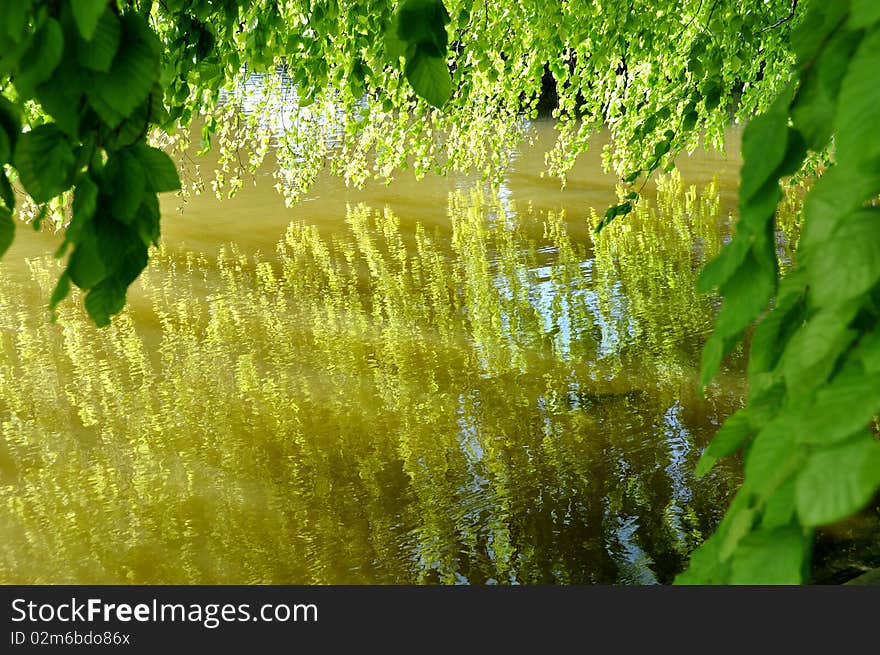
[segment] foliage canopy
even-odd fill
[[[746,482],[715,536],[698,551],[683,582],[801,582],[814,527],[842,518],[862,507],[880,485],[880,446],[866,428],[879,409],[880,222],[866,203],[880,191],[877,84],[880,9],[874,0],[800,3],[787,0],[606,0],[595,2],[408,0],[401,2],[318,0],[240,3],[227,0],[23,0],[0,5],[0,253],[13,241],[17,183],[36,206],[34,225],[49,215],[65,232],[58,256],[70,255],[51,301],[53,309],[73,284],[87,291],[85,306],[97,325],[106,325],[125,303],[126,289],[147,264],[149,248],[159,239],[158,194],[181,186],[173,160],[147,141],[205,116],[204,145],[217,138],[222,158],[214,188],[234,190],[242,177],[232,162],[240,142],[253,144],[249,166],[258,165],[274,137],[280,146],[278,187],[294,201],[326,163],[355,184],[411,166],[417,172],[475,169],[493,176],[507,164],[510,147],[520,140],[519,119],[536,116],[551,90],[561,136],[547,156],[548,171],[563,177],[596,129],[607,125],[614,138],[605,160],[630,185],[702,141],[718,144],[729,121],[761,114],[746,128],[738,235],[703,274],[704,289],[719,287],[726,301],[705,351],[704,384],[755,321],[760,321],[751,344],[749,405],[729,420],[705,455],[701,468],[740,448],[746,447]],[[808,154],[827,150],[833,139],[835,161],[808,196],[797,269],[778,284],[773,213],[780,199],[779,179],[798,170]],[[236,109],[249,74],[266,75],[265,95],[244,122]],[[279,105],[288,86],[296,88],[294,126],[286,126]],[[606,223],[630,211],[639,194],[633,190],[606,214]]]

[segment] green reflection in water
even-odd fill
[[[31,260],[29,280],[0,278],[0,431],[0,581],[7,583],[646,583],[671,581],[690,551],[715,525],[737,480],[735,469],[720,467],[698,483],[690,475],[700,450],[743,395],[736,366],[700,400],[694,391],[699,347],[710,327],[714,301],[693,292],[696,271],[718,248],[728,230],[713,187],[698,195],[671,176],[659,185],[656,208],[646,207],[586,243],[573,238],[562,215],[520,211],[503,192],[454,192],[447,205],[451,234],[419,227],[404,231],[396,215],[361,205],[349,208],[346,229],[326,238],[305,222],[291,224],[272,257],[253,258],[230,245],[216,258],[158,253],[129,309],[108,330],[93,329],[73,301],[62,307],[58,325],[48,325],[44,310],[57,269],[46,260]]]

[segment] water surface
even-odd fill
[[[0,345],[4,354],[0,371],[0,581],[23,583],[669,583],[691,551],[715,527],[738,480],[735,462],[725,463],[699,482],[691,475],[698,456],[725,417],[740,405],[745,382],[736,356],[702,399],[695,390],[700,347],[710,329],[716,302],[693,291],[696,273],[729,234],[740,160],[735,130],[728,151],[680,158],[680,174],[646,187],[646,200],[634,214],[595,238],[589,213],[616,202],[614,177],[601,172],[598,143],[569,176],[566,188],[540,175],[553,126],[537,123],[536,144],[520,150],[504,183],[495,189],[474,179],[402,176],[392,184],[347,190],[338,178],[321,177],[306,199],[288,210],[264,170],[232,200],[193,197],[179,215],[173,195],[163,201],[164,246],[131,293],[129,308],[107,330],[96,330],[83,316],[80,297],[63,304],[57,324],[49,324],[46,307],[58,266],[37,256],[55,249],[58,237],[22,229],[0,268]]]

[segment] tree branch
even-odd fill
[[[794,17],[799,0],[792,0],[792,4],[791,6],[790,13],[786,16],[778,20],[773,24],[760,31],[763,32],[772,30],[789,21]]]

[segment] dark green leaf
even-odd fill
[[[6,133],[5,129],[0,125],[0,166],[10,160],[12,151],[10,140]]]
[[[170,157],[164,151],[140,143],[132,151],[141,163],[147,180],[147,189],[155,193],[174,191],[180,189],[181,185],[177,169]]]
[[[10,148],[14,151],[17,139],[21,131],[21,118],[19,108],[2,95],[0,95],[0,129],[4,130],[8,138],[10,144]]]
[[[160,214],[158,200],[157,196],[151,192],[144,195],[144,201],[139,208],[135,218],[134,225],[142,241],[145,246],[154,245],[158,245],[158,240],[160,233]]]
[[[64,44],[63,34],[59,23],[52,18],[47,18],[45,22],[35,35],[34,40],[29,49],[24,53],[20,67],[14,81],[17,90],[21,96],[28,97],[32,95],[35,87],[49,78],[61,60]]]
[[[108,272],[101,256],[101,251],[93,224],[89,222],[82,229],[73,252],[70,258],[67,271],[73,283],[82,289],[90,289],[106,277]]]
[[[5,204],[6,208],[10,211],[14,210],[15,206],[15,197],[14,192],[4,170],[0,166],[0,200]]]
[[[123,309],[126,298],[126,286],[112,276],[102,281],[89,291],[85,299],[85,307],[95,323],[99,327],[104,327],[110,324],[110,317]]]
[[[91,41],[82,44],[77,50],[77,60],[84,67],[101,72],[106,72],[110,71],[115,56],[119,48],[121,36],[121,28],[119,20],[113,12],[108,9],[101,16]]]
[[[61,275],[51,296],[49,306],[50,311],[52,314],[52,319],[55,320],[55,310],[60,303],[69,295],[70,289],[70,277],[66,270]]]
[[[15,224],[11,212],[0,205],[0,257],[3,256],[10,246],[14,238],[15,228]]]
[[[856,355],[863,365],[866,371],[871,374],[880,373],[880,329],[876,328],[872,332],[865,336],[860,343]]]
[[[398,35],[399,27],[399,16],[395,13],[391,19],[384,35],[385,41],[385,49],[389,62],[396,66],[398,64],[401,57],[405,57],[408,45],[406,41],[402,40]]]
[[[868,27],[880,21],[880,4],[874,0],[852,0],[848,25],[852,29],[860,29]]]
[[[75,158],[69,141],[59,128],[51,123],[47,123],[19,136],[14,155],[14,164],[19,174],[21,184],[37,203],[43,203],[58,195],[70,186],[74,170]]]
[[[449,21],[449,16],[441,0],[405,0],[398,10],[398,26],[397,35],[402,41],[415,44],[432,43],[441,52],[445,53],[447,46],[447,35],[445,26]]]
[[[81,35],[86,41],[90,41],[98,24],[99,19],[107,8],[107,4],[106,0],[71,0],[71,7],[74,19]]]
[[[146,185],[146,179],[144,169],[138,158],[130,150],[123,150],[113,154],[108,160],[105,169],[105,182],[103,189],[110,199],[109,208],[111,213],[116,219],[126,223],[131,222],[142,201]]]
[[[425,48],[420,45],[413,56],[408,59],[405,70],[407,79],[417,94],[435,107],[440,108],[449,100],[452,92],[452,79],[445,58],[425,54]]]
[[[0,3],[0,27],[16,43],[22,40],[27,23],[27,18],[31,8],[31,0],[6,0]]]
[[[797,480],[796,499],[798,516],[803,524],[809,526],[825,525],[847,517],[863,508],[871,499],[880,485],[880,442],[876,441],[869,432],[863,432],[855,439],[841,445],[816,452],[812,455]]]
[[[66,231],[64,247],[68,243],[76,244],[85,225],[92,221],[96,212],[98,195],[98,187],[88,175],[83,175],[79,180],[76,185],[72,207],[72,217]],[[58,252],[63,254],[63,248]]]
[[[159,46],[154,34],[141,24],[141,20],[133,16],[128,16],[124,19],[123,32],[120,48],[115,57],[109,72],[95,74],[93,87],[88,94],[89,102],[101,118],[112,128],[117,126],[145,100],[159,77]]]

